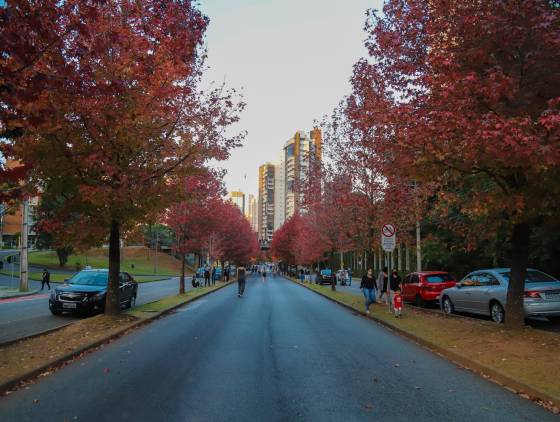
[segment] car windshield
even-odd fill
[[[453,281],[453,278],[448,274],[435,274],[431,275],[426,275],[425,278],[428,283],[441,283]]]
[[[69,284],[78,285],[101,286],[107,286],[108,282],[108,272],[88,271],[82,271],[77,274],[68,281]]]
[[[558,280],[551,276],[540,271],[534,270],[528,270],[526,276],[525,283],[530,283],[553,282],[557,282]],[[511,272],[507,271],[508,272],[501,272],[500,275],[509,282]]]
[[[321,270],[321,275],[331,275],[332,273],[330,269],[323,269],[325,270]]]

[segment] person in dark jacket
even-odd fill
[[[206,267],[204,271],[204,285],[205,287],[210,286],[210,271],[208,267]]]
[[[401,289],[402,280],[396,269],[393,269],[390,279],[390,288],[392,292],[396,292],[396,291]]]
[[[244,293],[246,280],[246,272],[245,267],[241,266],[242,267],[238,267],[237,271],[238,291],[238,297],[242,297]]]
[[[371,304],[376,303],[376,296],[377,284],[375,278],[373,274],[373,270],[370,268],[367,272],[362,278],[360,288],[364,294],[365,300],[365,308],[366,314],[370,314],[369,308]]]
[[[45,284],[47,285],[49,291],[50,289],[50,273],[45,267],[42,274],[41,287],[41,292],[44,288]]]

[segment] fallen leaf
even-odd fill
[[[108,374],[110,371],[110,369],[108,368],[104,368],[103,372],[106,374]]]
[[[373,378],[373,382],[376,383],[380,382],[379,381],[378,378]]]
[[[399,366],[400,368],[400,364],[396,363],[395,365],[394,363],[394,367],[398,368]]]
[[[39,399],[34,399],[33,402],[33,404],[35,404],[39,403]]]
[[[364,405],[365,408],[369,410],[373,409],[374,406],[372,404],[368,403],[369,404]]]

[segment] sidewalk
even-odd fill
[[[39,292],[39,290],[29,290],[26,292],[20,292],[18,288],[14,288],[2,286],[0,286],[0,300],[18,297],[33,295]]]

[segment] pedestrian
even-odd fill
[[[238,293],[238,297],[242,297],[244,293],[246,280],[245,267],[241,266],[237,268]]]
[[[205,287],[210,286],[210,271],[208,267],[205,267],[204,272],[204,285]]]
[[[215,285],[216,279],[216,268],[214,265],[212,268],[211,275],[212,285]]]
[[[262,274],[262,281],[265,282],[266,280],[267,273],[266,272],[266,267],[263,267]]]
[[[396,288],[393,300],[393,304],[395,315],[396,318],[400,318],[402,313],[403,298],[402,297],[400,288]]]
[[[378,298],[379,298],[380,303],[382,301],[384,293],[385,295],[385,302],[388,303],[387,293],[388,275],[388,268],[384,267],[382,271],[379,272],[377,280],[377,285],[378,289],[380,289]]]
[[[193,288],[201,287],[200,286],[200,281],[199,283],[196,277],[196,274],[193,274],[191,283]]]
[[[47,285],[49,291],[50,289],[50,273],[45,267],[42,274],[41,287],[41,292],[44,288],[45,284]]]
[[[370,314],[369,308],[371,304],[376,303],[376,295],[377,285],[376,281],[374,277],[373,271],[370,267],[367,272],[362,278],[360,288],[365,298],[365,308],[366,314]]]
[[[225,270],[225,281],[228,282],[229,282],[230,272],[231,270],[230,265],[228,265]]]
[[[347,271],[348,277],[348,285],[351,286],[352,282],[352,272],[350,268],[349,267]]]
[[[402,280],[396,269],[393,269],[390,279],[390,288],[392,292],[396,292],[396,291],[401,289],[402,285]]]

